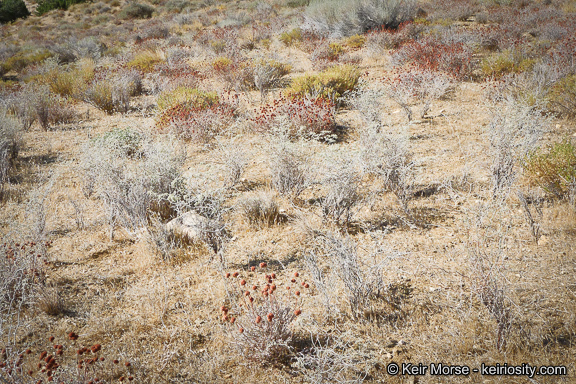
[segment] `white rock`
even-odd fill
[[[203,229],[209,226],[210,220],[207,218],[195,212],[190,211],[172,220],[166,224],[166,228],[173,233],[173,234],[191,242],[201,240]]]

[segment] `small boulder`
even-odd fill
[[[181,238],[184,242],[193,243],[204,240],[205,229],[210,227],[210,219],[207,218],[193,211],[189,211],[177,217],[166,224],[166,228],[177,237]]]

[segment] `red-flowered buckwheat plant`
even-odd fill
[[[238,94],[232,95],[226,92],[217,102],[206,104],[200,104],[183,102],[166,109],[158,116],[156,126],[162,132],[170,132],[185,140],[189,140],[201,143],[207,143],[229,126],[234,121],[238,104]]]
[[[50,242],[39,241],[35,242],[30,241],[22,243],[9,240],[0,245],[0,321],[5,320],[9,322],[11,318],[18,315],[21,307],[26,307],[35,302],[35,295],[37,290],[42,290],[46,285],[46,280],[45,267],[48,263],[46,252]]]
[[[253,266],[246,272],[225,273],[225,280],[228,290],[228,297],[227,304],[221,307],[221,320],[224,324],[232,344],[245,359],[265,365],[279,361],[291,351],[292,331],[292,323],[301,313],[302,298],[311,286],[296,271],[292,276],[279,279],[276,273],[270,271],[266,263],[260,263],[259,268]]]
[[[88,345],[78,342],[79,335],[72,331],[60,340],[52,336],[44,338],[43,342],[35,343],[34,347],[19,349],[10,345],[0,351],[0,382],[13,384],[34,383],[38,384],[50,382],[68,384],[101,384],[121,381],[134,382],[134,376],[132,364],[128,361],[111,360],[102,355],[102,345],[98,343]]]
[[[461,79],[469,76],[472,70],[472,49],[461,43],[444,43],[430,37],[428,37],[417,41],[413,41],[403,45],[393,53],[392,58],[393,65],[401,66],[410,63],[423,70],[436,71],[444,72],[458,79]]]
[[[324,136],[334,134],[336,130],[335,115],[335,105],[333,101],[321,97],[315,98],[310,98],[306,97],[302,98],[282,95],[280,98],[263,106],[258,110],[254,110],[255,117],[252,119],[255,129],[261,131],[268,131],[277,123],[277,119],[283,117],[288,117],[290,121],[289,134],[292,137],[314,135]]]

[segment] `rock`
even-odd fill
[[[207,218],[193,211],[189,211],[172,220],[166,224],[166,228],[176,236],[187,242],[192,243],[202,240],[205,229],[210,226],[210,219]]]

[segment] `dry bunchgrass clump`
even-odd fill
[[[137,54],[132,60],[127,63],[127,67],[138,70],[144,72],[150,72],[154,71],[155,66],[165,61],[166,59],[165,54],[161,51],[157,51],[147,50]]]
[[[140,73],[134,70],[120,70],[122,71],[104,73],[96,78],[86,91],[85,96],[85,100],[108,114],[112,114],[116,112],[125,113],[129,111],[131,98],[142,93],[142,81]]]
[[[65,309],[65,304],[57,286],[53,285],[45,285],[47,286],[40,287],[36,289],[35,300],[35,304],[39,310],[51,316],[55,316],[61,314]]]
[[[281,223],[284,218],[275,196],[269,193],[261,193],[244,196],[238,203],[238,209],[250,225],[258,228],[267,227]]]

